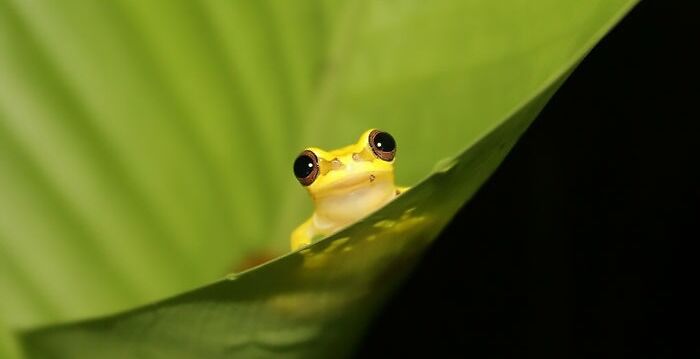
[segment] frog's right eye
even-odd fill
[[[304,186],[308,186],[312,184],[317,177],[319,173],[319,169],[318,158],[313,152],[309,150],[305,150],[298,156],[294,162],[293,170],[296,177],[299,182]]]

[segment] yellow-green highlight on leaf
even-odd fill
[[[388,129],[398,141],[397,184],[414,185],[435,168],[437,172],[387,208],[334,238],[349,238],[325,255],[316,253],[338,244],[332,237],[303,252],[296,253],[226,281],[109,319],[27,332],[23,347],[35,357],[93,357],[98,350],[110,358],[135,350],[143,357],[220,357],[230,353],[271,356],[282,351],[298,357],[322,356],[330,343],[349,350],[365,322],[440,229],[493,170],[560,81],[607,30],[635,3],[630,0],[538,0],[332,1],[314,0],[220,1],[34,1],[0,0],[0,257],[9,259],[0,269],[0,284],[9,296],[0,299],[0,316],[10,328],[22,328],[113,313],[215,281],[254,248],[287,249],[289,232],[310,213],[310,202],[291,174],[291,163],[299,150],[309,144],[330,149],[354,140],[356,135],[369,127]]]

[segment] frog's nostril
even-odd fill
[[[343,167],[343,163],[337,158],[336,158],[331,161],[331,169],[333,170],[337,170],[342,168]]]
[[[370,173],[369,178],[370,182],[372,182],[376,179],[375,175],[371,174]]]

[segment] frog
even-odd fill
[[[312,200],[314,207],[312,215],[292,232],[290,240],[292,251],[311,245],[316,239],[329,236],[354,223],[389,203],[410,188],[395,185],[394,163],[396,159],[396,142],[393,136],[387,132],[375,128],[364,131],[356,143],[337,149],[328,151],[315,147],[306,148],[294,160],[293,171],[298,182],[306,189]]]

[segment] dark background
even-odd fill
[[[689,110],[698,102],[698,82],[690,74],[699,63],[693,57],[700,41],[693,19],[698,13],[679,2],[643,1],[592,51],[553,98],[494,175],[437,240],[412,275],[374,321],[357,357],[452,357],[487,358],[520,357],[596,358],[601,357],[676,357],[682,353],[671,344],[676,336],[670,313],[672,251],[675,243],[699,240],[697,221],[700,217],[700,197],[698,112]]]

